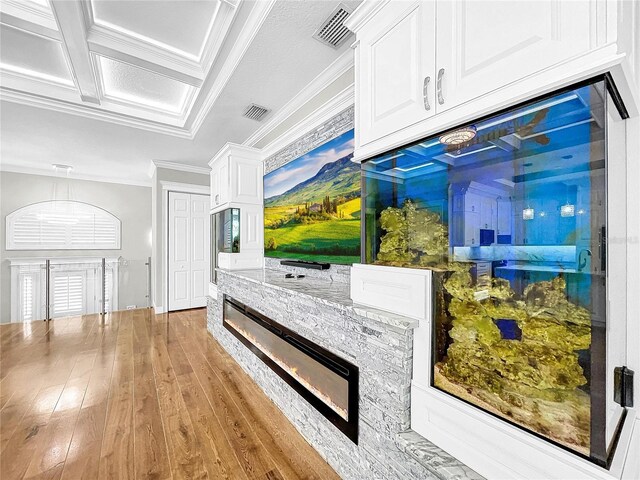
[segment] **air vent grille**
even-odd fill
[[[352,33],[348,28],[344,26],[344,22],[352,12],[344,4],[340,4],[323,23],[316,31],[313,37],[323,43],[337,49],[343,44]]]
[[[245,117],[257,121],[261,121],[264,117],[269,111],[269,109],[252,103],[249,107],[247,107],[243,115]]]

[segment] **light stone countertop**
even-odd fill
[[[402,330],[414,329],[419,325],[419,321],[405,316],[353,303],[350,297],[350,288],[349,283],[335,282],[307,276],[303,278],[284,278],[287,272],[271,269],[233,270],[218,269],[218,272],[234,277],[298,295],[308,297],[324,304],[342,309],[349,310],[358,315]]]

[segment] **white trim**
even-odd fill
[[[234,43],[234,47],[229,53],[212,87],[207,93],[203,103],[191,121],[188,129],[192,139],[196,135],[217,99],[229,81],[264,22],[276,1],[274,0],[264,0],[255,3],[252,10],[239,35]]]
[[[339,93],[285,132],[262,149],[264,159],[269,157],[296,140],[303,134],[324,123],[334,116],[348,108],[354,104],[355,94],[354,84],[352,84]]]
[[[184,193],[201,194],[209,196],[210,194],[210,187],[207,185],[198,185],[190,184],[168,181],[160,181],[161,186],[163,191],[171,191]]]
[[[0,99],[24,105],[37,107],[59,112],[72,114],[87,118],[101,120],[120,125],[127,126],[158,133],[184,138],[192,139],[193,137],[188,129],[169,125],[100,109],[93,107],[28,93],[15,90],[10,90],[1,85],[0,90]]]
[[[243,145],[250,146],[254,146],[274,129],[316,96],[333,81],[345,73],[354,66],[354,54],[352,50],[347,50],[310,82],[296,95],[286,104],[281,108],[262,126],[243,142]]]
[[[151,187],[151,180],[147,179],[123,178],[119,177],[85,174],[78,174],[74,172],[71,178],[73,180],[93,181],[97,182],[146,187]],[[36,175],[52,177],[67,178],[66,172],[57,172],[52,169],[48,169],[12,164],[8,164],[4,161],[0,163],[0,172],[15,173],[19,173],[31,175]]]
[[[355,33],[356,33],[384,7],[391,0],[372,0],[368,1],[364,0],[356,9],[345,21],[344,24],[348,29]]]
[[[176,162],[165,161],[157,160],[151,160],[150,175],[151,177],[156,168],[160,168],[176,170],[181,171],[198,174],[209,175],[210,171],[210,168],[183,164]]]

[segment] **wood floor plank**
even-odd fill
[[[162,341],[155,341],[152,350],[152,361],[158,392],[158,396],[173,475],[175,479],[204,479],[209,478],[201,453],[198,447],[198,443],[190,417],[184,404],[175,372],[171,363],[166,345]]]
[[[235,480],[336,479],[335,473],[309,445],[240,367],[207,332],[204,309],[156,315],[148,308],[96,316],[72,317],[28,324],[0,325],[0,476],[1,480],[42,479],[86,480],[105,479],[231,479]]]

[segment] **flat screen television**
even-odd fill
[[[265,256],[270,257],[340,264],[356,263],[360,261],[360,165],[351,161],[354,149],[354,131],[350,130],[265,175],[264,180],[264,226]]]

